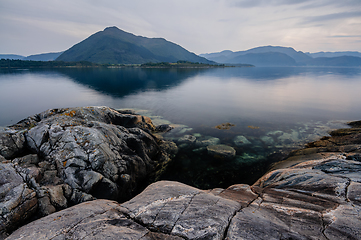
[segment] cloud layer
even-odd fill
[[[150,37],[163,37],[182,46],[191,51],[197,53],[213,52],[228,49],[235,51],[266,45],[291,46],[297,50],[314,52],[321,51],[361,51],[361,0],[317,0],[225,0],[139,0],[135,1],[115,0],[98,1],[94,0],[31,0],[1,0],[0,5],[0,53],[11,53],[24,55],[65,50],[92,34],[109,26],[115,26],[138,35]]]

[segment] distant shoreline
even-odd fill
[[[196,63],[185,61],[179,61],[175,63],[162,62],[158,63],[131,64],[101,64],[93,63],[85,61],[75,62],[53,61],[40,61],[22,60],[0,59],[0,69],[18,69],[41,68],[213,68],[236,67],[255,67],[249,64],[234,65],[216,64],[212,64]]]

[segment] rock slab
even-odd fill
[[[72,227],[61,239],[97,239],[90,230],[98,228],[98,218],[107,219],[107,223],[102,225],[107,231],[108,239],[143,239],[150,234],[161,234],[161,239],[296,239],[361,239],[361,177],[360,173],[361,163],[357,161],[335,158],[304,162],[288,168],[275,170],[268,173],[251,186],[241,184],[232,186],[226,189],[200,190],[177,182],[163,181],[157,182],[149,186],[141,193],[132,199],[122,204],[111,202],[116,214],[109,216],[92,216],[84,215],[86,227]],[[19,229],[12,234],[8,239],[18,239],[22,236],[26,239],[53,239],[48,237],[42,238],[43,234],[48,234],[46,227],[49,221],[40,219]],[[77,218],[77,208],[81,208],[85,205],[79,205],[50,215],[45,219],[70,218]],[[108,202],[104,200],[97,200],[86,203],[91,209]],[[59,232],[68,226],[59,225],[53,230]],[[127,234],[120,236],[115,234],[121,231]]]

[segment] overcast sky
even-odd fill
[[[309,52],[328,51],[361,51],[361,0],[101,0],[0,0],[0,53],[27,55],[49,52],[64,51],[92,34],[109,26],[114,26],[137,35],[149,37],[161,37],[178,44],[195,54],[215,52],[226,50],[240,51],[255,47],[268,45],[292,47],[299,51]]]

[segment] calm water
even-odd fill
[[[13,124],[28,116],[50,108],[103,105],[115,108],[137,108],[139,113],[151,116],[156,124],[167,123],[177,124],[177,127],[164,137],[176,141],[180,149],[178,156],[163,177],[164,179],[177,180],[202,188],[217,187],[225,187],[233,183],[251,183],[267,170],[269,163],[278,159],[290,150],[301,147],[306,143],[327,134],[330,129],[343,127],[346,121],[361,119],[361,68],[230,68],[208,69],[145,69],[128,68],[124,69],[69,69],[47,70],[13,70],[0,72],[0,127]],[[223,144],[231,146],[236,150],[236,157],[229,160],[210,157],[204,147],[205,140],[214,144]],[[235,125],[227,130],[218,130],[215,126],[227,122]],[[192,135],[197,142],[178,141],[185,135]]]

